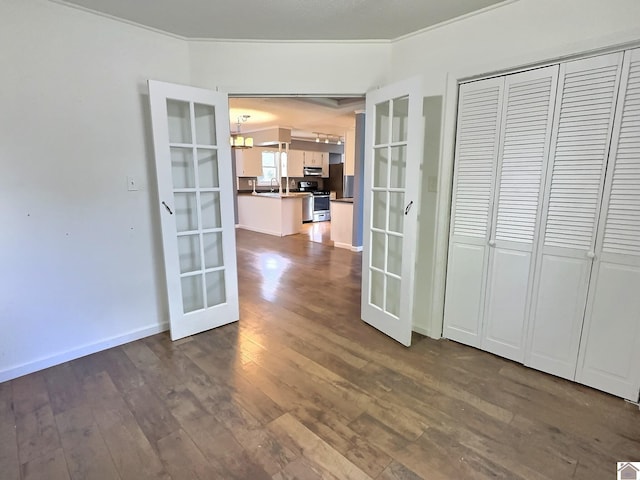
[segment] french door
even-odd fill
[[[160,211],[171,337],[175,340],[238,320],[239,312],[232,190],[233,186],[229,137],[228,99],[226,94],[190,87],[149,80],[149,89]]]
[[[363,320],[406,346],[411,344],[417,216],[419,200],[419,184],[421,171],[423,131],[421,82],[419,78],[414,78],[370,92],[366,98],[365,167],[362,293],[361,315]]]

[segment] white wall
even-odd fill
[[[159,243],[155,241],[157,225],[154,184],[146,80],[150,78],[189,83],[188,51],[186,42],[42,0],[0,0],[0,223],[0,381],[118,343],[162,330],[166,317]],[[136,176],[141,190],[127,192],[126,175]]]
[[[191,79],[194,85],[209,88],[217,88],[228,93],[262,94],[362,94],[387,82],[388,69],[391,59],[391,45],[387,43],[364,43],[308,42],[304,43],[276,42],[242,42],[190,41]]]
[[[443,95],[445,112],[442,131],[442,151],[439,165],[425,165],[423,171],[439,172],[439,189],[436,202],[423,202],[424,218],[438,218],[432,238],[421,236],[419,248],[422,252],[429,251],[433,256],[433,277],[419,286],[430,295],[430,301],[422,305],[429,313],[427,318],[419,318],[420,330],[436,337],[441,332],[447,250],[455,126],[456,79],[516,68],[559,58],[632,42],[640,42],[640,0],[520,0],[484,13],[412,36],[394,43],[389,74],[391,79],[402,79],[414,75],[423,75],[426,96]]]

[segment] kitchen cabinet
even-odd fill
[[[322,167],[322,178],[329,178],[329,152],[304,151],[304,166]]]
[[[286,164],[287,165],[286,170],[283,170],[283,176],[296,177],[303,177],[304,159],[304,151],[298,150],[291,150],[288,152]]]
[[[242,150],[238,149],[235,150],[236,160],[236,176],[241,177],[255,177],[262,176],[262,149],[252,148]]]

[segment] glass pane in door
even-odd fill
[[[371,237],[371,264],[372,266],[381,270],[384,270],[385,266],[386,248],[386,244],[385,240],[386,236],[384,233],[373,231]]]
[[[390,102],[383,102],[376,105],[375,126],[375,134],[374,145],[381,145],[389,143],[389,126],[390,106]]]
[[[193,231],[198,229],[198,222],[197,201],[195,193],[174,193],[174,199],[177,232]]]
[[[221,232],[216,232],[212,233],[207,233],[203,234],[203,244],[205,264],[204,265],[205,269],[214,268],[223,266],[223,257],[222,234]]]
[[[190,106],[189,102],[180,101],[171,99],[167,99],[168,128],[169,130],[169,143],[176,143],[188,144],[192,143],[190,112]]]
[[[199,188],[217,188],[220,186],[219,182],[217,150],[210,150],[198,149],[197,154],[198,162],[198,166]]]
[[[380,272],[375,270],[371,270],[370,273],[370,303],[384,310],[384,293],[385,289],[384,284],[384,274]]]
[[[180,273],[194,272],[201,269],[200,246],[200,240],[199,235],[187,235],[178,237],[178,253],[179,257]]]
[[[402,145],[398,146],[394,146],[390,148],[391,154],[390,177],[389,187],[393,188],[397,188],[401,189],[405,187],[406,169],[406,145]]]
[[[176,189],[183,188],[191,188],[195,187],[195,173],[193,159],[193,152],[191,148],[177,147],[170,147],[171,163],[171,167],[173,183],[173,187]]]
[[[373,188],[379,187],[386,188],[388,185],[388,149],[386,146],[381,148],[375,148],[374,152],[373,175]]]
[[[222,304],[226,302],[226,292],[225,285],[224,270],[218,270],[206,274],[207,307],[210,307]]]
[[[391,143],[401,142],[406,142],[408,130],[408,117],[409,97],[405,97],[401,98],[393,99],[393,110]]]
[[[194,104],[195,129],[196,135],[196,144],[201,145],[216,145],[215,114],[214,106],[198,104]]]
[[[220,196],[220,192],[203,192],[200,194],[202,215],[202,228],[204,229],[221,228],[221,217]]]
[[[196,275],[186,276],[181,278],[183,309],[184,313],[192,312],[203,308],[204,306],[203,290],[202,285],[202,277],[201,273]]]

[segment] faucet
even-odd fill
[[[279,184],[276,178],[271,178],[270,181],[271,192],[274,192],[275,190],[273,186],[273,182],[275,179],[277,185],[279,186]]]

